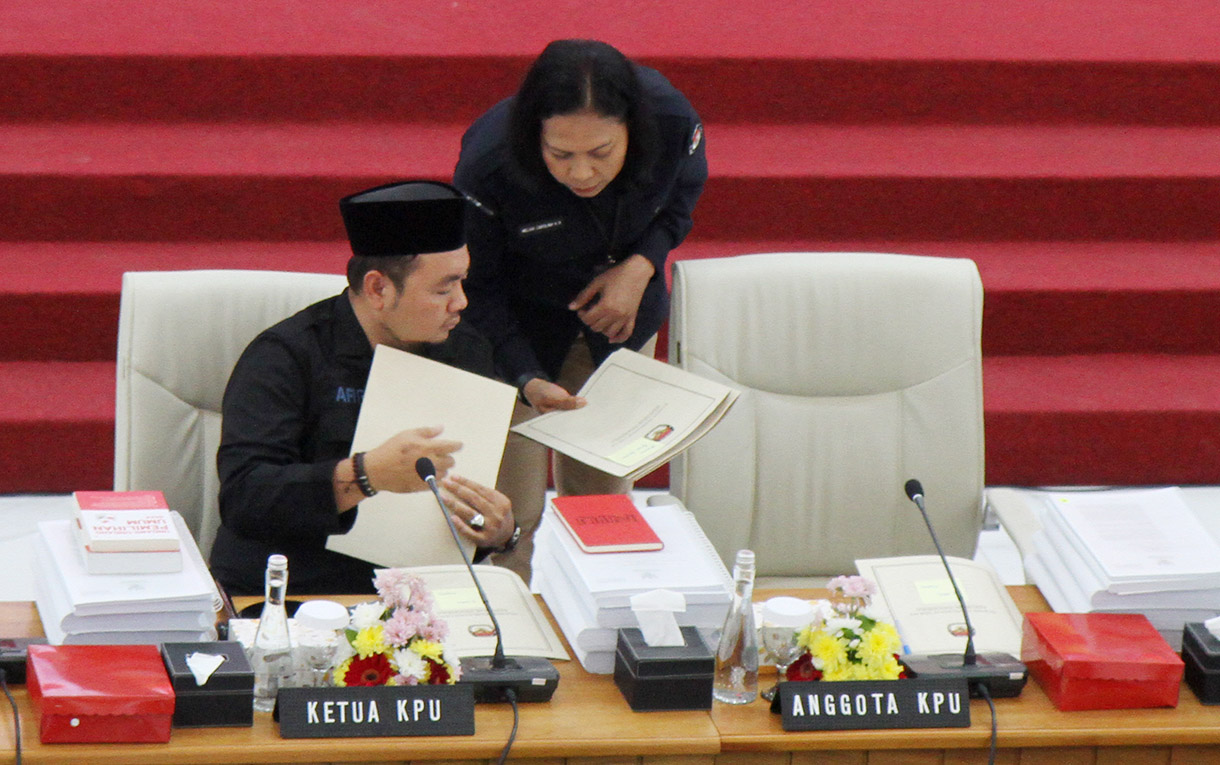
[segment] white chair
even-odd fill
[[[920,479],[938,536],[947,554],[972,557],[981,527],[984,470],[981,350],[982,283],[971,260],[869,253],[775,253],[677,262],[674,267],[669,349],[671,364],[738,388],[743,394],[719,425],[671,464],[671,489],[696,516],[727,564],[740,547],[756,550],[759,577],[822,577],[854,573],[857,558],[936,553],[921,516],[903,490],[908,478]]]
[[[342,276],[326,274],[225,270],[135,272],[123,274],[117,358],[114,489],[119,490],[162,490],[170,507],[182,514],[207,559],[219,525],[216,453],[219,441],[221,401],[231,370],[242,351],[260,331],[316,301],[341,292],[347,282]]]

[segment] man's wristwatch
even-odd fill
[[[522,532],[520,526],[515,526],[510,538],[500,547],[493,550],[494,553],[505,553],[513,551],[517,545]]]

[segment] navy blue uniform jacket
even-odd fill
[[[650,183],[638,187],[621,175],[594,199],[581,199],[549,175],[533,184],[523,182],[509,155],[505,136],[512,97],[499,103],[473,123],[464,136],[453,183],[478,203],[466,216],[471,268],[465,286],[470,304],[464,315],[493,345],[497,368],[504,379],[519,386],[541,372],[553,380],[573,340],[584,330],[597,364],[622,345],[637,351],[658,330],[668,315],[668,295],[664,278],[667,256],[691,230],[693,210],[707,179],[706,155],[699,118],[685,97],[654,69],[636,67],[658,123],[660,144]],[[633,253],[645,256],[656,270],[642,298],[633,334],[624,344],[611,346],[604,336],[587,329],[566,305],[601,271]]]

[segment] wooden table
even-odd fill
[[[763,701],[741,706],[716,705],[711,712],[631,712],[609,677],[589,675],[575,662],[557,662],[562,676],[558,690],[549,704],[523,705],[512,761],[546,765],[601,765],[639,763],[650,765],[812,765],[816,763],[863,765],[920,765],[924,763],[986,763],[990,727],[989,711],[984,701],[971,702],[971,728],[892,731],[784,732]],[[168,744],[41,745],[38,741],[37,721],[23,686],[13,689],[21,710],[25,763],[274,763],[445,761],[483,763],[497,756],[509,734],[513,717],[507,704],[484,704],[476,706],[476,733],[473,737],[297,740],[281,739],[269,715],[257,714],[253,728],[175,729]],[[1220,763],[1220,707],[1204,707],[1184,685],[1177,709],[1058,712],[1032,679],[1019,698],[998,700],[1000,763],[1027,765]],[[43,634],[32,603],[0,603],[0,635]],[[12,722],[6,701],[0,709],[0,763],[14,762]],[[1048,609],[1034,587],[1011,588],[1023,612]],[[782,593],[760,591],[759,598]]]

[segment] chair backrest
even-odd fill
[[[946,554],[972,557],[981,525],[984,464],[981,352],[982,284],[971,260],[871,253],[775,253],[677,262],[674,267],[669,362],[705,377],[738,387],[743,394],[719,425],[671,464],[671,489],[697,517],[727,565],[740,547],[756,550],[759,576],[812,577],[854,573],[856,558],[936,553],[921,517],[904,493],[905,481],[917,477],[925,487],[927,507]]]
[[[160,489],[170,506],[183,515],[206,559],[219,525],[216,453],[219,442],[221,401],[231,370],[248,343],[262,330],[318,300],[339,293],[347,283],[341,275],[229,270],[134,272],[123,274],[117,357],[114,489]]]

